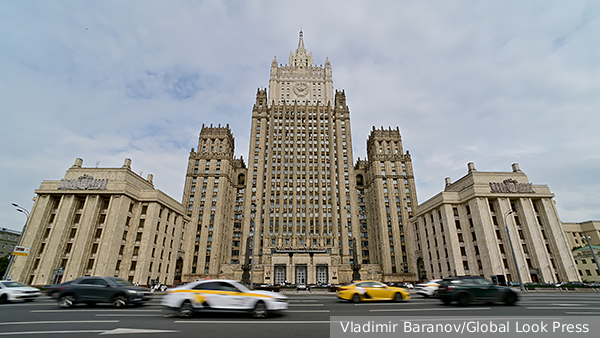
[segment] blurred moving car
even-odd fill
[[[266,284],[263,284],[259,285],[255,285],[254,290],[261,290],[268,291],[279,292],[280,290],[280,286],[278,285]]]
[[[508,305],[514,305],[519,299],[518,293],[511,287],[495,285],[491,282],[479,276],[463,276],[459,277],[452,277],[443,279],[439,287],[437,294],[437,298],[441,300],[444,304],[449,304],[455,300],[460,306],[465,306],[472,302],[503,302]]]
[[[41,291],[38,289],[19,282],[13,281],[0,281],[0,303],[19,300],[32,301],[41,295]]]
[[[129,281],[115,277],[106,277],[94,276],[92,277],[82,277],[73,281],[58,292],[58,305],[62,308],[68,308],[78,303],[85,303],[89,305],[93,305],[97,303],[111,303],[113,307],[118,308],[124,307],[131,304],[136,305],[141,305],[150,300],[151,294],[149,289],[141,287],[135,286]]]
[[[577,281],[571,281],[567,282],[563,282],[555,285],[557,286],[555,287],[569,287],[573,288],[580,287],[588,287],[589,285],[583,282]]]
[[[180,316],[185,317],[191,317],[195,312],[204,311],[238,311],[249,312],[254,318],[263,318],[267,317],[269,313],[282,311],[288,309],[288,300],[287,296],[277,293],[268,291],[252,291],[243,285],[236,281],[230,280],[207,280],[203,281],[198,281],[168,290],[166,294],[162,299],[162,305],[170,309]]]
[[[415,288],[414,287],[412,283],[408,282],[403,282],[401,286],[405,287],[411,290]]]
[[[351,301],[357,303],[364,301],[393,300],[397,302],[410,299],[410,294],[406,289],[399,287],[392,287],[377,281],[361,281],[345,286],[340,286],[337,290],[337,296],[339,299]]]
[[[425,297],[435,297],[437,291],[440,284],[439,283],[443,280],[439,279],[434,279],[424,283],[417,284],[415,289],[417,294],[421,295]]]
[[[296,290],[299,291],[310,291],[310,289],[306,284],[302,283],[296,285]]]
[[[55,285],[45,285],[43,288],[46,295],[51,297],[53,298],[57,298],[60,291],[62,291],[66,286],[71,284],[74,281],[68,281],[63,283]]]

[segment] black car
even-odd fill
[[[57,297],[59,306],[63,308],[68,308],[78,303],[85,303],[89,305],[93,305],[97,303],[109,303],[117,308],[124,307],[130,304],[141,305],[150,300],[151,294],[149,289],[135,286],[130,282],[120,278],[114,277],[102,277],[95,276],[91,277],[82,277],[73,281],[60,290]]]
[[[490,281],[478,276],[463,276],[459,277],[452,277],[443,279],[440,283],[437,293],[437,298],[441,300],[444,304],[449,304],[455,301],[461,306],[465,306],[472,302],[502,302],[508,305],[514,305],[519,299],[518,293],[510,287],[495,285]]]

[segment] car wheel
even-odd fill
[[[512,292],[511,292],[507,294],[506,295],[504,298],[504,303],[507,305],[513,305],[515,304],[517,300],[517,296]]]
[[[58,303],[59,307],[64,308],[69,308],[76,304],[75,303],[76,301],[74,296],[70,294],[66,294],[68,295],[64,295],[59,298]]]
[[[469,305],[470,301],[470,298],[468,294],[463,294],[465,293],[458,295],[457,299],[457,303],[461,306],[465,306]]]
[[[394,296],[394,300],[395,302],[399,302],[403,301],[403,299],[402,294],[398,292],[398,294],[397,292]]]
[[[123,295],[118,295],[114,297],[112,301],[112,306],[116,308],[121,308],[126,306],[127,304],[127,298]]]
[[[263,318],[267,317],[267,309],[266,304],[262,301],[258,301],[255,305],[254,309],[252,311],[252,316],[255,318]]]
[[[178,310],[177,315],[181,317],[190,317],[193,315],[194,311],[193,307],[190,301],[186,300],[187,301],[184,301]]]
[[[6,303],[8,300],[8,298],[6,294],[2,294],[0,297],[0,303]]]
[[[359,303],[361,300],[359,295],[358,294],[354,294],[351,300],[352,300],[353,303]]]

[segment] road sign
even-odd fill
[[[29,250],[29,248],[28,247],[16,246],[13,252],[13,255],[18,256],[28,256]]]

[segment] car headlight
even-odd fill
[[[283,298],[276,298],[276,302],[285,302],[283,303],[287,302],[287,299]]]
[[[137,291],[135,290],[127,290],[127,292],[133,294],[137,294]]]

